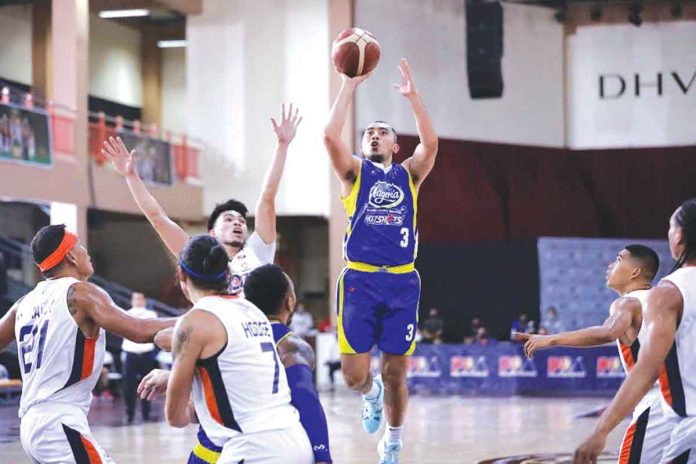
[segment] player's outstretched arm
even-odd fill
[[[349,193],[360,169],[360,161],[352,155],[348,146],[342,139],[342,131],[345,124],[350,103],[358,85],[369,77],[371,73],[353,78],[341,74],[342,86],[331,109],[329,120],[324,130],[324,143],[329,155],[334,170],[342,184],[345,196]]]
[[[172,350],[174,361],[167,385],[165,407],[165,413],[168,423],[175,427],[183,427],[197,421],[194,409],[189,401],[197,363],[202,356],[207,345],[215,340],[217,335],[216,330],[224,330],[218,318],[209,312],[192,310],[178,320],[174,330],[172,345]]]
[[[420,185],[433,168],[438,150],[438,138],[429,115],[420,95],[416,87],[410,67],[406,59],[402,58],[398,68],[401,75],[401,83],[393,85],[399,93],[408,98],[411,104],[420,141],[411,157],[404,162],[404,166],[409,170],[416,186]]]
[[[130,315],[124,310],[116,305],[106,291],[88,282],[78,282],[69,289],[67,297],[68,307],[71,313],[78,323],[85,317],[89,319],[106,330],[138,343],[152,342],[156,334],[161,330],[174,325],[176,318],[167,318],[145,319],[136,318]]]
[[[167,391],[165,405],[165,413],[168,423],[174,427],[184,427],[193,422],[189,401],[197,361],[199,360],[202,350],[202,343],[200,335],[196,330],[196,322],[188,314],[181,318],[175,327],[172,346],[174,362],[167,386]]]
[[[15,331],[16,309],[17,305],[15,304],[0,320],[0,352],[9,346],[15,338]]]
[[[172,254],[177,257],[189,238],[188,234],[177,224],[169,218],[164,210],[147,188],[137,172],[135,160],[135,149],[129,152],[120,137],[115,138],[111,137],[104,142],[102,152],[112,163],[116,170],[125,178],[130,191],[136,203]]]
[[[302,120],[298,109],[293,107],[292,102],[286,111],[285,103],[281,105],[281,114],[279,122],[271,117],[271,121],[277,139],[276,150],[272,161],[266,173],[261,192],[256,208],[255,230],[265,244],[270,244],[276,241],[276,217],[275,200],[283,173],[286,161],[288,149],[296,134],[297,128]]]
[[[525,342],[524,349],[526,356],[531,359],[537,351],[557,346],[574,347],[591,347],[613,342],[617,340],[629,330],[635,313],[641,311],[640,302],[633,298],[622,298],[617,300],[612,304],[611,315],[602,325],[549,335],[537,335],[522,333],[513,333],[513,339]]]
[[[157,333],[154,338],[154,343],[162,350],[167,352],[171,352],[172,350],[173,327],[169,327]]]
[[[315,355],[311,347],[298,337],[291,335],[279,343],[278,348],[279,354],[286,371],[288,382],[291,392],[291,401],[300,414],[300,420],[311,442],[316,464],[332,462],[330,450],[327,420],[316,389],[313,378],[313,370],[315,362]]]
[[[638,360],[612,401],[599,420],[592,435],[576,449],[573,464],[593,463],[604,448],[608,434],[632,411],[654,384],[658,377],[662,366],[675,340],[677,326],[683,305],[681,293],[674,285],[668,282],[662,282],[649,293],[643,322],[647,335],[647,341],[641,348]]]

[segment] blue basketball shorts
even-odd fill
[[[375,344],[382,352],[397,355],[411,355],[415,349],[415,343],[421,282],[417,270],[399,274],[383,271],[367,272],[345,268],[340,275],[337,285],[338,335],[339,349],[342,354],[369,353]]]

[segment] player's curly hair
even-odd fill
[[[684,236],[685,244],[683,252],[677,259],[673,271],[682,267],[688,261],[696,258],[696,198],[692,198],[683,202],[674,214],[674,220],[677,226],[682,229]]]

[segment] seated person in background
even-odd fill
[[[306,310],[304,303],[302,301],[298,302],[290,324],[290,328],[295,335],[302,337],[306,337],[310,335],[314,327],[314,323],[312,314]]]
[[[421,343],[428,344],[437,344],[442,343],[442,335],[444,326],[444,322],[440,316],[437,308],[430,308],[428,311],[428,315],[421,325],[420,332],[421,330],[422,338]]]
[[[526,333],[531,334],[536,333],[535,322],[529,319],[529,316],[525,313],[521,313],[518,318],[518,319],[513,322],[511,329],[511,339],[513,334],[518,333]]]
[[[486,328],[482,326],[478,328],[473,344],[480,346],[486,346],[496,344],[498,340],[491,339]]]
[[[542,326],[545,330],[543,331],[547,334],[557,334],[566,331],[562,322],[559,318],[556,308],[550,305],[546,310],[539,327],[539,333],[542,333]]]

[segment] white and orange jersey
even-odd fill
[[[229,292],[231,294],[242,294],[245,280],[248,275],[255,269],[263,265],[273,263],[275,255],[276,246],[275,242],[267,245],[255,231],[250,236],[243,247],[229,262],[229,266],[231,277]]]
[[[618,339],[616,342],[619,352],[622,365],[627,376],[637,361],[638,355],[640,348],[644,343],[648,334],[643,328],[643,324],[641,324],[637,337],[630,346],[622,344]],[[624,295],[624,297],[634,298],[638,300],[640,303],[643,314],[646,308],[646,301],[649,289],[643,290],[635,290]]]
[[[696,267],[684,267],[677,270],[663,279],[672,283],[679,289],[683,300],[683,313],[676,332],[675,341],[668,354],[660,373],[660,388],[665,401],[680,417],[696,416]]]
[[[227,344],[219,353],[203,360],[199,360],[192,391],[192,398],[199,421],[208,436],[216,445],[221,446],[230,439],[241,434],[290,428],[299,422],[299,414],[291,404],[290,392],[284,368],[277,353],[271,325],[266,316],[254,305],[241,297],[231,296],[210,296],[200,299],[194,306],[194,311],[203,310],[214,314],[223,324],[227,332]]]
[[[616,342],[619,352],[621,362],[627,376],[636,363],[638,359],[640,348],[646,341],[647,337],[647,333],[642,322],[637,336],[633,343],[629,346],[622,344],[618,339]],[[635,419],[649,407],[659,402],[659,395],[658,382],[653,387],[644,397],[635,408],[633,415]],[[650,289],[636,290],[623,296],[637,299],[640,302],[643,318],[647,307],[646,302]]]
[[[20,418],[33,406],[40,403],[55,403],[68,404],[80,407],[86,414],[89,409],[93,390],[101,373],[105,350],[105,332],[101,328],[97,337],[86,338],[70,313],[67,302],[67,294],[70,287],[79,281],[73,278],[61,278],[43,281],[17,303],[15,327],[15,336],[17,341],[19,362],[23,383],[19,414]]]

